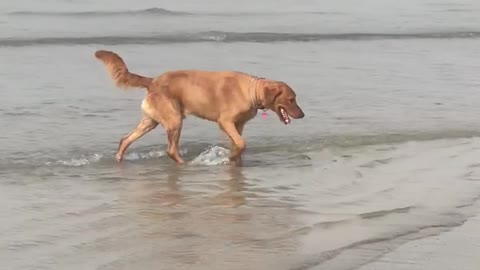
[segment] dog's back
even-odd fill
[[[217,121],[221,113],[232,109],[249,110],[248,94],[245,90],[248,86],[248,75],[239,72],[231,71],[212,71],[190,70],[179,70],[166,72],[155,78],[150,87],[149,91],[164,93],[170,98],[175,99],[185,115],[190,114],[213,121]]]

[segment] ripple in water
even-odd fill
[[[194,165],[221,165],[228,164],[230,151],[228,149],[218,146],[211,146],[194,158],[190,163]],[[52,166],[57,165],[69,167],[79,167],[94,164],[106,160],[113,160],[114,155],[107,155],[100,153],[95,153],[88,155],[82,155],[78,157],[67,159],[60,159],[56,161],[51,161],[44,163],[48,166]],[[154,150],[146,152],[131,152],[125,155],[124,160],[127,161],[132,161],[156,159],[168,156],[164,150]],[[188,153],[189,149],[181,149],[180,153],[182,156]]]

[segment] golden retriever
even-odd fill
[[[111,51],[99,50],[95,52],[95,57],[103,63],[110,77],[118,88],[146,88],[146,94],[141,106],[143,117],[137,127],[121,138],[115,160],[121,162],[128,146],[148,132],[154,129],[160,123],[166,131],[168,141],[167,152],[168,156],[178,164],[184,163],[178,152],[179,140],[181,133],[183,119],[190,114],[207,120],[216,122],[221,130],[227,134],[231,141],[231,148],[230,161],[239,162],[246,145],[242,135],[245,124],[256,115],[259,109],[274,111],[285,125],[290,123],[290,118],[299,119],[304,117],[304,111],[297,105],[295,92],[284,82],[255,77],[241,72],[229,71],[180,70],[166,72],[154,78],[145,77],[130,72],[121,57]]]

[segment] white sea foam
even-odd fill
[[[219,165],[228,164],[229,162],[229,158],[230,150],[227,149],[219,146],[212,146],[207,149],[201,153],[194,159],[191,162],[191,164],[200,165]]]

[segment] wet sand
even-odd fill
[[[396,270],[478,270],[480,266],[480,213],[479,213],[460,226],[441,234],[409,242],[389,253],[362,267],[357,270],[381,270],[385,269]]]
[[[283,269],[287,270],[320,269],[392,269],[387,264],[403,267],[406,262],[412,262],[419,267],[426,263],[433,263],[449,254],[458,261],[469,261],[462,255],[475,254],[473,249],[463,253],[458,231],[474,235],[477,218],[465,223],[478,210],[480,166],[476,161],[480,155],[480,139],[474,138],[363,146],[319,150],[296,147],[304,159],[297,153],[285,154],[270,164],[252,165],[251,156],[265,155],[265,149],[253,151],[246,160],[250,165],[239,168],[221,165],[213,166],[191,164],[183,168],[165,165],[165,157],[127,162],[120,166],[108,161],[74,167],[56,165],[57,171],[41,168],[31,172],[42,178],[19,177],[15,170],[5,171],[0,195],[7,209],[0,213],[0,260],[13,269],[216,269]],[[219,148],[208,153],[220,160],[216,153],[227,151]],[[430,254],[431,258],[419,256],[422,252]],[[442,239],[440,245],[435,244],[435,239]],[[207,152],[198,157],[207,158]]]

